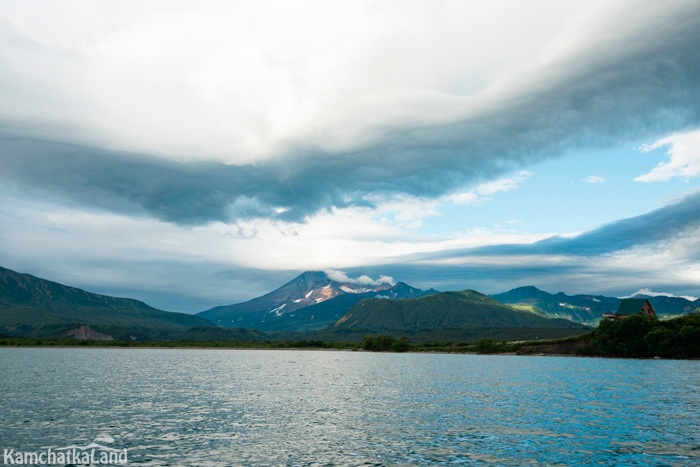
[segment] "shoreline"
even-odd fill
[[[11,346],[5,345],[0,348],[37,348],[48,349],[52,348],[71,349],[78,348],[101,349],[112,349],[137,350],[142,349],[165,350],[217,350],[226,351],[237,350],[250,351],[254,350],[275,351],[297,351],[312,352],[316,351],[327,352],[351,352],[373,354],[433,354],[458,355],[526,357],[542,357],[575,358],[615,359],[630,360],[661,360],[700,361],[700,358],[679,359],[658,357],[643,358],[639,357],[628,357],[572,354],[560,353],[518,353],[514,352],[492,353],[433,351],[384,352],[368,351],[360,349],[309,348],[281,348],[259,347],[216,347],[194,346],[190,347],[174,346],[92,346],[88,345],[58,346],[39,345],[35,346]]]

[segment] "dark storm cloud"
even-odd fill
[[[689,232],[697,232],[700,227],[700,192],[696,192],[666,206],[646,214],[613,222],[597,229],[572,238],[553,237],[530,244],[507,244],[456,250],[445,250],[435,253],[414,255],[410,260],[415,261],[431,261],[454,257],[545,255],[572,255],[586,257],[593,257],[625,250],[640,246],[660,244],[674,240],[685,235]],[[531,263],[521,267],[542,268]],[[487,268],[501,266],[494,265]]]
[[[608,24],[620,30],[607,31],[604,37],[550,65],[500,94],[500,100],[489,100],[473,116],[453,124],[413,130],[388,130],[367,149],[334,154],[291,146],[283,157],[255,165],[231,166],[218,163],[181,163],[88,147],[43,141],[30,124],[11,123],[20,131],[0,133],[0,180],[56,199],[124,213],[144,215],[179,224],[195,224],[261,217],[298,221],[323,209],[369,204],[365,197],[370,194],[405,194],[429,197],[441,196],[477,180],[485,179],[535,160],[564,155],[567,151],[593,149],[644,138],[650,139],[700,123],[700,3],[675,4],[641,25],[620,17]]]
[[[531,251],[541,254],[571,254],[585,256],[599,255],[645,245],[660,244],[663,248],[663,243],[681,237],[690,231],[697,232],[700,227],[700,191],[662,208],[643,215],[614,222],[595,230],[571,239],[559,238],[554,238],[541,241],[533,245]]]
[[[695,241],[683,246],[683,240],[696,238],[700,227],[700,191],[678,201],[644,215],[617,221],[573,238],[554,237],[531,244],[498,245],[414,255],[404,258],[401,263],[380,265],[348,270],[353,274],[387,274],[421,288],[433,287],[440,290],[460,290],[470,288],[487,293],[496,293],[526,285],[534,285],[551,292],[562,291],[569,293],[604,293],[617,296],[629,294],[646,287],[673,293],[697,295],[700,291],[696,279],[683,276],[678,268],[696,263],[700,260],[700,252]],[[607,255],[651,246],[654,251],[671,250],[677,259],[651,265],[641,256],[641,264],[635,265],[634,260],[606,261]]]
[[[38,196],[48,196],[56,200],[101,208],[124,214],[144,215],[179,224],[199,224],[218,220],[243,219],[262,216],[300,219],[326,206],[345,206],[344,195],[332,179],[313,179],[305,183],[295,176],[285,175],[285,168],[277,164],[238,167],[212,162],[180,163],[148,156],[115,152],[66,144],[59,144],[28,140],[4,139],[0,151],[1,176],[11,183],[18,183]],[[274,210],[279,207],[289,209],[281,214]]]

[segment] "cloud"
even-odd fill
[[[2,4],[0,61],[8,72],[0,75],[0,86],[5,97],[0,104],[0,114],[41,124],[45,133],[53,124],[52,137],[61,141],[175,158],[179,160],[215,160],[238,165],[274,158],[289,142],[329,153],[345,152],[375,141],[387,128],[413,128],[452,123],[472,105],[470,97],[490,85],[494,77],[523,68],[534,54],[560,33],[561,25],[579,10],[552,2],[541,10],[510,5],[415,2],[409,6],[394,0],[380,3],[361,1],[333,5],[315,0],[301,0],[292,5],[273,0],[228,2],[221,0],[169,3],[151,0],[96,7],[79,2],[25,0],[22,4]]]
[[[50,200],[29,200],[23,194],[0,189],[0,246],[0,265],[102,294],[137,298],[161,309],[195,312],[219,305],[245,301],[273,290],[305,270],[343,270],[354,281],[366,274],[373,282],[392,282],[393,275],[387,270],[372,270],[373,265],[396,263],[415,253],[488,245],[496,243],[532,242],[544,237],[508,231],[471,230],[452,236],[424,235],[407,231],[389,220],[377,217],[375,210],[367,208],[350,208],[333,212],[322,212],[304,223],[281,222],[268,219],[253,219],[232,224],[180,225],[149,218],[61,207]]]
[[[325,270],[326,275],[333,281],[344,283],[349,283],[361,285],[371,285],[375,286],[383,284],[395,285],[396,283],[392,277],[382,275],[376,280],[366,275],[362,275],[356,278],[351,278],[347,276],[347,274],[342,271],[332,270]]]
[[[426,277],[435,277],[432,287],[446,289],[476,288],[488,293],[494,293],[523,285],[538,284],[548,290],[555,289],[579,293],[608,293],[619,295],[630,288],[630,284],[640,283],[675,292],[680,295],[698,294],[700,279],[700,239],[697,234],[700,227],[700,192],[694,192],[661,208],[643,215],[617,221],[575,236],[552,236],[544,239],[515,243],[500,242],[496,244],[466,248],[450,248],[448,244],[432,252],[418,252],[404,256],[401,263],[388,264],[374,269],[383,271],[410,283],[415,279],[417,286],[426,285]]]
[[[694,130],[689,132],[677,133],[670,136],[660,139],[649,145],[643,145],[640,149],[642,153],[648,153],[656,149],[664,147],[669,148],[666,154],[670,157],[668,161],[659,163],[656,167],[646,174],[636,177],[634,181],[647,182],[658,182],[667,181],[673,178],[681,178],[687,180],[693,177],[700,175],[700,130]]]
[[[376,217],[379,218],[393,215],[395,221],[401,225],[406,226],[417,223],[424,218],[439,215],[438,208],[439,200],[403,195],[399,195],[391,197],[370,195],[365,198],[371,205]]]
[[[608,180],[601,176],[591,175],[582,179],[582,183],[597,184],[602,184],[606,182]]]
[[[456,205],[477,205],[485,201],[492,200],[486,196],[501,192],[510,191],[519,188],[520,183],[526,181],[532,174],[532,172],[524,171],[520,171],[514,175],[515,176],[497,179],[493,181],[480,184],[473,191],[451,194],[446,197],[449,201]]]
[[[481,184],[476,188],[476,192],[482,195],[489,195],[497,193],[497,192],[510,191],[518,188],[520,183],[521,183],[528,179],[532,174],[532,172],[525,171],[521,171],[511,178],[503,178],[493,181]]]
[[[489,294],[532,283],[547,290],[583,293],[607,293],[616,296],[628,293],[633,284],[679,295],[700,295],[700,239],[697,235],[700,219],[696,207],[700,201],[700,191],[645,215],[619,221],[573,237],[525,234],[506,230],[469,230],[451,237],[407,233],[390,222],[375,218],[374,209],[352,208],[332,213],[323,213],[302,224],[255,219],[230,225],[217,222],[201,226],[183,226],[151,219],[62,208],[49,201],[28,201],[4,190],[0,210],[0,245],[0,265],[99,293],[138,298],[154,306],[175,311],[201,311],[216,305],[241,302],[273,290],[304,270],[334,270],[350,281],[393,282],[393,277],[417,287],[450,290],[472,288]]]
[[[668,160],[642,178],[648,180],[697,175],[694,129],[700,127],[700,3],[596,2],[592,7],[554,1],[538,7],[491,2],[477,9],[472,2],[374,2],[269,4],[265,2],[113,3],[90,9],[79,3],[28,1],[4,3],[0,9],[0,191],[2,263],[80,286],[98,285],[98,292],[137,290],[137,298],[157,297],[157,307],[194,310],[247,299],[273,289],[305,269],[341,268],[359,281],[392,276],[419,286],[492,290],[523,281],[628,291],[631,279],[659,290],[700,293],[697,193],[654,212],[574,235],[472,229],[449,236],[425,235],[405,229],[419,226],[422,218],[439,215],[441,203],[476,204],[496,193],[515,189],[530,175],[522,169],[544,159],[614,147],[642,139],[669,148]]]
[[[476,193],[470,192],[461,193],[453,194],[448,197],[453,204],[462,205],[475,205],[480,203],[483,199],[479,197]]]
[[[581,293],[620,296],[629,292],[630,288],[643,284],[681,296],[691,297],[700,294],[700,275],[697,267],[700,250],[700,243],[683,238],[669,238],[664,249],[640,246],[623,251],[598,255],[585,255],[567,254],[553,255],[522,252],[518,254],[493,252],[489,254],[471,255],[419,255],[398,263],[379,265],[361,268],[363,271],[372,272],[382,271],[419,288],[435,288],[439,290],[458,290],[471,289],[490,294],[503,292],[520,286],[531,285],[553,292],[562,291],[569,294]],[[687,254],[694,255],[696,259],[689,259]]]
[[[626,295],[632,287],[644,284],[657,290],[665,290],[678,296],[697,296],[700,292],[697,261],[690,261],[682,255],[689,251],[700,252],[700,245],[692,245],[690,250],[684,241],[668,240],[668,250],[661,251],[653,248],[638,248],[629,252],[596,256],[564,255],[558,256],[526,254],[520,255],[504,255],[462,256],[443,260],[407,261],[361,268],[371,273],[382,271],[419,288],[435,288],[439,290],[457,290],[472,289],[489,294],[500,293],[520,286],[531,285],[553,292],[561,291],[570,294],[601,294],[611,296]],[[679,248],[683,253],[675,253],[673,248]]]
[[[697,231],[700,226],[700,212],[697,208],[700,203],[700,190],[658,209],[642,215],[613,222],[592,231],[586,232],[575,237],[555,236],[527,245],[504,245],[480,247],[474,250],[473,254],[528,254],[551,255],[565,254],[570,255],[593,256],[606,254],[645,245],[663,244],[671,239]]]
[[[685,295],[681,296],[677,296],[673,294],[666,292],[655,292],[648,288],[643,288],[630,295],[626,296],[618,297],[621,299],[625,299],[634,298],[641,295],[652,297],[657,297],[661,296],[666,297],[674,297],[683,298],[687,300],[692,301],[698,300],[697,297]]]
[[[298,47],[275,40],[249,57],[236,48],[232,60],[218,60],[224,50],[197,49],[197,41],[186,47],[176,63],[207,59],[197,70],[164,67],[175,81],[149,80],[148,70],[157,69],[158,61],[147,65],[142,74],[124,75],[156,56],[180,24],[187,28],[177,46],[191,36],[208,35],[188,13],[176,9],[169,15],[146,15],[133,34],[109,22],[109,36],[99,36],[94,49],[66,56],[58,46],[45,46],[40,26],[2,23],[6,40],[0,50],[7,70],[0,85],[8,99],[0,106],[0,183],[75,206],[151,217],[187,226],[265,218],[290,222],[304,221],[325,210],[374,206],[372,199],[397,197],[440,198],[470,185],[486,193],[511,189],[519,182],[491,184],[487,181],[532,162],[574,150],[590,150],[700,124],[700,102],[687,96],[700,96],[700,69],[691,65],[700,62],[700,5],[691,1],[634,9],[610,8],[568,32],[553,47],[516,75],[503,74],[465,95],[439,86],[418,92],[436,77],[413,75],[405,91],[395,86],[382,89],[380,73],[374,73],[344,100],[345,88],[305,88],[309,73],[335,57],[329,48],[308,70],[298,67],[309,37]],[[288,89],[298,76],[301,93],[295,99],[256,88],[253,81],[233,82],[244,95],[215,80],[233,75],[233,69],[219,69],[225,62],[244,70],[247,64],[264,67],[262,75],[271,88]],[[342,111],[305,114],[319,92],[326,103],[343,101]],[[211,128],[232,128],[241,127],[231,146],[210,147],[202,141],[226,141],[227,136]],[[275,114],[258,117],[253,110],[228,117],[227,108],[264,108],[270,102]],[[403,66],[435,57],[432,47],[418,47]],[[409,34],[393,21],[386,37],[378,29],[370,32],[387,41]],[[74,37],[61,28],[59,35],[68,45],[83,44],[80,30]],[[260,121],[272,137],[269,141],[247,125]],[[142,56],[130,47],[143,42],[155,48]],[[85,84],[85,76],[90,77],[88,95],[69,83]],[[178,81],[182,75],[199,81],[191,88]],[[419,26],[425,13],[420,7],[411,13]],[[95,64],[105,50],[115,62]],[[446,17],[425,24],[428,31],[438,28]],[[348,70],[346,63],[327,76],[338,77]],[[97,85],[110,73],[111,89]],[[458,83],[461,74],[436,79]],[[126,67],[123,57],[133,57],[135,68]],[[85,109],[107,100],[104,109]],[[130,95],[132,79],[139,91]],[[211,109],[216,119],[202,116]],[[209,158],[211,162],[181,162]],[[340,28],[337,38],[349,30]],[[152,122],[165,122],[154,129]],[[369,63],[379,63],[377,54]],[[140,150],[132,153],[113,149]]]

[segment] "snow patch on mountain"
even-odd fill
[[[274,313],[278,316],[282,315],[280,314],[281,310],[285,308],[287,304],[286,303],[270,311],[269,313]]]
[[[370,288],[356,288],[348,287],[347,285],[343,285],[339,288],[343,291],[347,293],[353,293],[353,294],[370,292],[374,290]]]

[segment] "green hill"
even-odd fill
[[[325,331],[337,334],[363,334],[413,335],[423,339],[438,340],[446,335],[453,340],[462,338],[473,339],[488,337],[496,337],[502,339],[521,339],[541,337],[557,337],[579,334],[588,330],[586,326],[563,319],[550,319],[525,311],[521,311],[501,303],[487,296],[471,290],[459,292],[445,292],[417,298],[403,300],[369,299],[361,301],[331,327]]]
[[[82,324],[88,325],[98,331],[118,338],[161,339],[173,338],[193,326],[211,326],[210,322],[203,318],[182,313],[169,312],[156,309],[136,300],[99,295],[0,267],[0,333],[12,336],[43,337],[59,337],[67,330]]]

